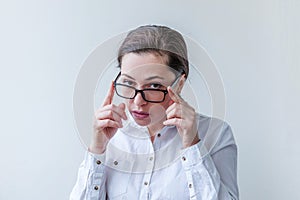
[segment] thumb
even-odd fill
[[[119,108],[123,110],[125,110],[125,105],[126,104],[122,103],[118,105]]]
[[[122,112],[123,119],[127,120],[127,115],[126,117],[125,109],[126,107],[124,103],[122,103],[118,105],[119,109],[120,109],[124,112]]]

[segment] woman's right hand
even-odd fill
[[[117,105],[112,104],[112,102],[114,94],[114,87],[113,82],[110,87],[109,91],[101,107],[95,112],[94,119],[93,130],[93,134],[90,146],[89,147],[89,151],[93,153],[100,154],[105,152],[106,146],[109,140],[114,136],[117,131],[117,129],[122,127],[122,121],[121,119],[127,120],[127,117],[125,113],[125,104],[123,103],[117,106]]]

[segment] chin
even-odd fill
[[[145,120],[134,119],[136,123],[140,126],[147,126],[151,123],[149,122],[151,121]]]

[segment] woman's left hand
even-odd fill
[[[192,107],[185,101],[178,95],[180,94],[175,93],[171,87],[166,88],[171,99],[171,104],[166,111],[166,114],[167,120],[162,123],[165,125],[175,125],[182,139],[182,143],[184,149],[195,144],[199,142],[200,140],[197,133],[198,133],[197,126],[195,109]]]

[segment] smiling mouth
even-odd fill
[[[149,115],[150,114],[145,112],[139,111],[133,111],[131,112],[134,118],[140,119],[144,119],[148,117]]]

